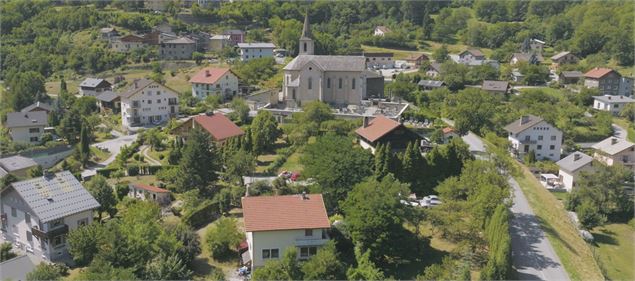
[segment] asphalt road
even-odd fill
[[[512,241],[512,261],[514,270],[517,271],[516,280],[535,280],[566,281],[570,280],[558,257],[542,229],[525,196],[515,179],[509,177],[508,181],[513,190],[513,205],[511,209],[512,215],[512,219],[510,223],[510,230]],[[470,146],[470,151],[475,154],[486,152],[485,146],[480,137],[470,132],[461,138]],[[444,120],[446,123],[453,124],[452,120]]]
[[[614,131],[614,136],[620,139],[626,139],[627,137],[627,133],[626,129],[621,127],[618,125],[614,123],[613,122],[612,127]]]
[[[97,164],[86,169],[81,173],[82,177],[88,177],[92,176],[96,174],[96,170],[102,168],[106,166],[115,160],[121,149],[125,145],[129,145],[133,143],[137,138],[137,134],[131,135],[121,135],[117,133],[112,133],[116,138],[108,140],[103,142],[97,143],[90,145],[100,148],[106,148],[111,152],[111,156],[107,159]]]

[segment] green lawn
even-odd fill
[[[588,244],[582,239],[574,225],[570,222],[563,204],[558,201],[555,196],[543,187],[536,179],[526,167],[522,166],[520,175],[515,177],[534,212],[541,223],[542,228],[545,232],[554,249],[558,255],[571,280],[604,280],[603,276],[594,258],[591,250]]]
[[[168,165],[168,158],[170,151],[169,149],[166,149],[162,151],[159,151],[148,149],[147,152],[148,155],[152,158],[158,161],[163,165]],[[163,158],[163,159],[160,158],[162,154]]]
[[[303,166],[300,162],[300,159],[302,154],[301,149],[298,149],[292,154],[290,156],[284,164],[278,169],[278,173],[283,172],[281,171],[300,172],[300,174],[303,170]]]
[[[604,226],[595,228],[592,232],[595,239],[594,248],[596,254],[600,261],[605,272],[611,280],[635,280],[634,266],[635,262],[634,256],[635,254],[633,241],[635,240],[634,227],[628,224],[609,224]]]
[[[113,185],[117,183],[117,182],[122,183],[140,183],[150,185],[157,185],[158,181],[155,175],[146,175],[144,176],[130,176],[122,177],[118,182],[117,179],[111,178],[107,180],[109,184]]]
[[[90,147],[90,148],[92,155],[91,160],[96,163],[101,162],[109,158],[112,154],[113,153],[103,151],[93,146]]]
[[[396,60],[402,60],[412,54],[419,54],[423,52],[419,51],[411,50],[398,49],[386,48],[371,46],[366,45],[362,45],[361,47],[364,52],[387,52],[394,53],[394,55],[393,59]]]

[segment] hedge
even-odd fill
[[[177,167],[177,165],[151,165],[153,166],[145,165],[128,165],[126,168],[126,172],[128,176],[147,175],[154,175],[163,169]],[[115,168],[105,168],[103,169],[97,170],[97,174],[99,174],[110,179],[111,173],[119,169]]]
[[[281,167],[282,167],[287,160],[296,150],[296,146],[292,146],[287,148],[282,148],[277,151],[278,155],[270,165],[266,168],[265,173],[269,174],[273,174],[274,173]]]
[[[100,169],[96,171],[96,173],[103,176],[107,178],[110,178],[111,173],[118,170],[118,168],[103,168],[105,169]]]
[[[182,220],[181,221],[194,228],[199,228],[207,224],[212,222],[220,216],[219,207],[218,203],[210,200],[206,200],[195,209],[183,215]]]

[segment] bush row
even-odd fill
[[[277,150],[278,155],[270,165],[266,168],[265,173],[270,174],[272,174],[276,172],[287,160],[295,151],[297,149],[296,146],[290,146],[292,147],[282,148]]]

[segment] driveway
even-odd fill
[[[612,127],[614,132],[614,136],[620,139],[627,139],[627,130],[624,128],[614,123],[613,122]]]
[[[90,145],[99,148],[104,148],[108,150],[111,154],[109,158],[99,163],[84,170],[81,174],[83,178],[92,176],[96,174],[96,170],[103,168],[114,161],[119,153],[121,149],[124,145],[130,145],[137,139],[137,134],[131,135],[120,135],[113,139],[98,143]]]

